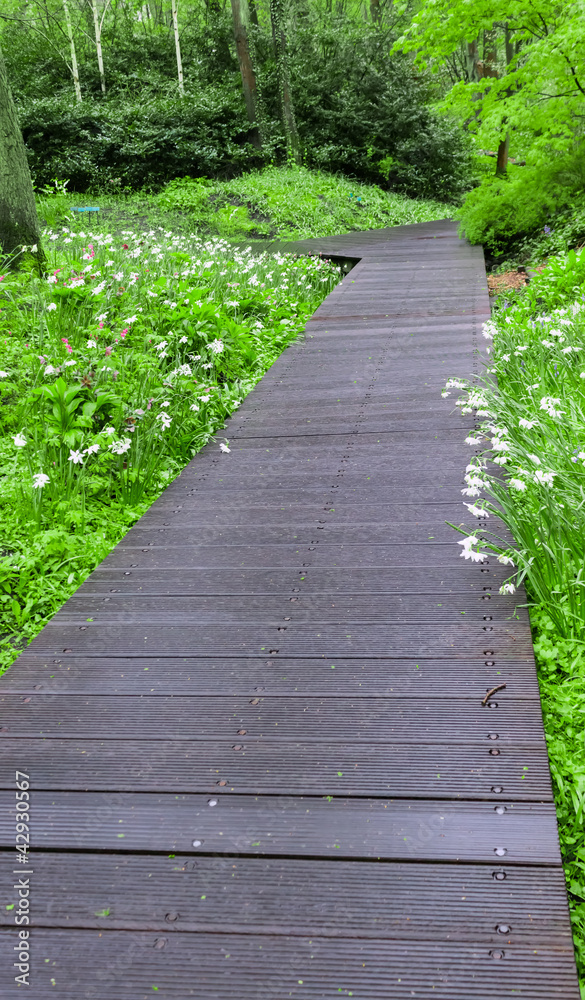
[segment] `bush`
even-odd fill
[[[538,234],[548,236],[554,229],[559,230],[556,241],[550,245],[550,251],[558,251],[576,243],[585,231],[585,200],[579,169],[579,152],[565,159],[556,158],[547,164],[536,164],[523,167],[510,165],[508,176],[501,178],[490,176],[485,178],[479,186],[467,194],[461,214],[461,229],[472,243],[483,243],[488,249],[497,254],[509,252],[514,247],[535,239]]]
[[[195,176],[230,177],[262,162],[256,151],[248,142],[249,127],[242,102],[226,90],[208,88],[201,98],[180,101],[175,98],[152,99],[145,103],[135,101],[86,101],[76,105],[70,97],[25,100],[19,107],[20,120],[32,174],[37,185],[48,185],[54,177],[69,178],[71,190],[82,191],[106,185],[121,188],[156,190],[169,180],[187,174]]]

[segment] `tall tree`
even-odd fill
[[[286,17],[285,0],[270,0],[270,8],[274,48],[276,57],[279,82],[282,118],[286,140],[288,158],[298,162],[300,158],[300,142],[295,117],[291,91],[286,30]]]
[[[436,69],[443,65],[463,40],[478,39],[485,30],[487,43],[482,64],[470,53],[470,57],[480,71],[477,77],[469,73],[467,82],[458,81],[444,100],[447,107],[464,115],[479,134],[482,144],[491,145],[497,135],[500,144],[498,170],[502,173],[507,163],[508,133],[515,130],[522,135],[523,147],[531,146],[531,160],[550,160],[551,153],[570,151],[582,135],[585,116],[585,48],[583,44],[583,26],[585,19],[585,0],[567,0],[563,3],[552,3],[547,0],[438,0],[420,5],[410,25],[394,47],[415,52],[416,63]],[[482,103],[478,114],[477,99]]]
[[[261,115],[260,111],[258,90],[253,58],[253,47],[250,34],[250,13],[248,0],[231,0],[235,40],[248,119],[253,126],[252,141],[257,148],[261,148],[262,142]]]
[[[171,0],[171,5],[173,26],[175,42],[175,46],[178,80],[178,87],[180,96],[183,97],[185,93],[184,88],[184,84],[180,40],[178,21],[178,0]]]
[[[62,0],[67,34],[69,40],[71,56],[71,69],[77,102],[81,102],[82,98],[78,68],[76,49],[72,23],[68,0]]]
[[[95,41],[98,65],[102,93],[106,95],[106,87],[104,67],[101,38],[103,19],[110,0],[106,0],[104,11],[100,20],[98,5],[98,0],[90,0],[93,16]]]
[[[33,254],[40,269],[44,269],[45,259],[41,243],[39,226],[32,183],[23,140],[18,121],[16,110],[8,82],[7,73],[3,55],[0,48],[0,245],[3,253],[14,266],[23,258],[23,249],[28,247],[28,252]]]

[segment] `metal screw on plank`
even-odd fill
[[[30,697],[26,697],[22,699],[22,703],[26,704],[30,703],[31,699]]]
[[[257,706],[259,703],[260,699],[256,698],[250,700],[249,704],[253,706]]]
[[[285,626],[281,626],[276,629],[280,632],[283,632],[287,630],[287,627]]]
[[[489,755],[496,756],[500,755],[501,753],[502,752],[498,749],[490,749],[489,754]]]
[[[214,807],[217,806],[218,802],[218,800],[216,799],[211,799],[207,802],[210,807]]]
[[[486,737],[490,740],[495,740],[499,739],[499,734],[493,733],[489,733]]]
[[[273,661],[266,661],[265,664],[267,667],[274,666]]]
[[[67,653],[72,653],[72,649],[67,648],[62,650],[64,651],[62,652]]]
[[[495,880],[505,880],[507,877],[507,873],[503,871],[494,871],[496,872],[492,872],[492,878]]]
[[[242,745],[233,745],[232,749],[235,751],[240,751],[243,749]]]
[[[495,849],[494,847],[494,852],[498,857],[502,857],[506,855],[507,853],[507,848],[503,847],[496,847]]]
[[[227,785],[227,781],[222,779],[216,783],[219,785],[217,786],[224,787]]]
[[[507,807],[502,805],[497,805],[494,810],[498,815],[502,815],[506,813],[507,809]]]
[[[245,735],[247,734],[247,730],[243,729],[241,729],[237,731],[238,736],[239,735]]]
[[[258,692],[261,692],[265,690],[266,689],[262,686],[255,686],[254,690]]]
[[[270,650],[269,651],[270,655],[273,655],[278,653],[280,651],[277,649],[272,649]]]
[[[197,848],[203,845],[203,841],[197,839],[192,841],[192,846]]]
[[[131,572],[130,571],[126,571],[125,570],[124,575],[131,575]]]
[[[489,954],[493,959],[498,960],[504,959],[506,953],[502,950],[492,950]]]
[[[81,626],[80,625],[79,630],[86,630],[87,628],[87,626]]]
[[[489,632],[493,631],[493,627],[491,626],[484,626],[483,629],[483,631]]]
[[[492,616],[484,615],[483,618],[484,621],[489,621],[493,620]]]
[[[179,912],[170,912],[165,915],[165,920],[168,922],[175,922],[179,917]],[[200,842],[193,842],[193,846],[199,845]]]
[[[166,938],[156,938],[154,942],[153,946],[156,950],[160,950],[164,948],[166,946],[167,940]]]
[[[499,794],[503,792],[503,786],[492,786],[491,791],[496,794]]]

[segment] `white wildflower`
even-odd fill
[[[539,465],[542,463],[541,462],[540,458],[536,455],[532,454],[528,454],[528,458],[535,464]]]
[[[47,283],[48,283],[52,284],[57,283],[58,279],[56,275],[51,275],[47,277]]]
[[[537,425],[537,421],[532,421],[525,418],[519,418],[519,425],[521,428],[530,429]]]
[[[511,583],[505,583],[500,587],[499,592],[503,596],[507,595],[511,595],[515,593],[516,589],[515,585]]]
[[[466,383],[460,380],[452,378],[447,381],[445,388],[448,389],[452,388],[463,389],[467,388]]]
[[[180,345],[181,344],[189,342],[188,341],[188,337],[186,336],[182,336],[179,340]]]
[[[485,338],[492,341],[494,336],[497,332],[497,327],[495,323],[491,320],[486,322],[482,325],[482,333]]]
[[[46,310],[48,312],[54,311],[58,308],[57,307],[56,303],[52,302],[47,305]]]
[[[535,482],[548,486],[549,488],[553,486],[553,482],[555,474],[551,472],[544,472],[538,468],[534,474],[534,478]]]
[[[498,562],[504,565],[509,565],[514,566],[513,559],[509,556],[505,554],[501,554],[497,556]]]
[[[444,389],[441,393],[442,398],[446,398],[450,396],[451,393],[449,391],[445,390]]]
[[[26,438],[24,437],[23,433],[18,433],[13,439],[15,446],[19,448],[26,446],[27,442]]]
[[[106,312],[103,313],[97,316],[97,322],[103,322],[106,320],[108,313]]]
[[[199,399],[200,401],[205,403],[209,401],[211,397],[208,395],[203,395],[205,396],[200,396]]]
[[[96,453],[100,450],[100,446],[99,443],[95,443],[91,445],[86,449],[85,448],[85,453],[86,455],[90,455]]]
[[[70,450],[70,453],[68,461],[72,462],[74,464],[83,464],[83,452],[79,450]]]
[[[222,441],[219,445],[220,450],[224,453],[228,453],[232,450],[224,443]]]
[[[509,485],[514,489],[521,492],[525,491],[527,487],[524,481],[514,477],[509,480]]]
[[[168,341],[163,341],[156,345],[155,344],[155,348],[158,352],[162,350],[168,346]]]
[[[111,435],[116,433],[114,427],[112,426],[108,426],[103,429],[103,433],[107,435]]]
[[[469,512],[474,516],[478,518],[489,518],[489,513],[484,509],[476,506],[472,504],[465,503],[464,505],[468,508]]]
[[[120,455],[124,454],[130,449],[131,445],[131,439],[126,437],[121,440],[115,441],[111,443],[109,447],[113,454]]]
[[[4,371],[0,371],[0,378],[5,378],[9,377],[9,373]]]
[[[190,409],[190,410],[195,412],[199,412],[200,407],[196,404],[191,404]]]
[[[471,446],[476,446],[482,443],[482,437],[477,437],[470,435],[465,439],[465,443]]]
[[[171,405],[169,401],[165,401],[160,404],[161,408],[165,408]]]
[[[48,484],[50,480],[48,475],[42,473],[38,473],[33,476],[33,481],[32,485],[34,489],[41,489]]]

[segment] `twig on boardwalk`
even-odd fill
[[[498,685],[488,691],[482,701],[482,706],[485,707],[490,697],[499,691],[506,688],[506,684],[505,683]]]

